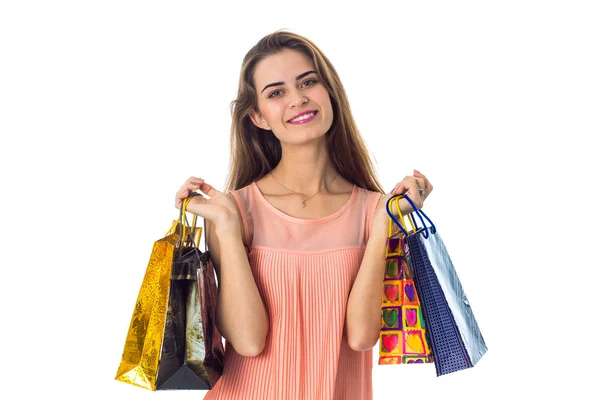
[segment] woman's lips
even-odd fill
[[[307,118],[302,119],[298,121],[292,122],[293,121],[288,122],[293,125],[298,125],[307,123],[313,120],[314,120],[317,115],[318,111],[314,111],[312,116]]]

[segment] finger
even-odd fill
[[[414,178],[418,187],[418,188],[422,189],[426,189],[426,187],[425,180],[422,178]]]
[[[204,218],[206,217],[205,214],[206,210],[205,208],[207,205],[209,200],[200,195],[191,197],[186,206],[186,211],[200,216]],[[183,202],[183,200],[180,204],[180,208]]]
[[[178,193],[178,197],[180,197],[184,198],[189,196],[193,191],[198,190],[204,181],[203,179],[196,179],[196,178],[193,180],[188,180],[182,187]]]
[[[211,198],[218,194],[222,193],[216,189],[211,185],[205,182],[204,182],[200,185],[199,189],[201,192],[205,194]]]
[[[433,185],[431,184],[426,176],[417,170],[414,170],[415,176],[416,176],[423,179],[425,183],[424,187],[428,194],[433,189]]]
[[[408,191],[408,193],[414,195],[419,193],[419,188],[420,190],[419,182],[416,180],[418,179],[412,178],[414,179],[407,180],[406,184]]]
[[[425,179],[421,177],[416,173],[419,171],[413,170],[415,171],[415,175],[410,177],[405,178],[407,181],[414,182],[417,186],[418,191],[417,192],[420,197],[426,197],[430,191],[430,188],[427,187],[427,184]]]
[[[204,181],[204,179],[200,178],[191,178],[183,185],[186,186],[195,185],[199,185],[203,183]]]
[[[189,190],[180,191],[176,193],[175,208],[180,209],[181,205],[183,200],[188,197]]]
[[[408,176],[406,177],[405,177],[404,181],[414,183],[416,183],[418,187],[423,188],[425,187],[425,181],[423,178],[415,176]]]
[[[396,184],[395,189],[391,192],[397,192],[395,193],[400,194],[405,193],[402,191],[404,187],[404,191],[408,190],[409,186],[417,183],[415,183],[415,182],[417,178],[413,176],[405,176],[403,180]]]
[[[392,192],[395,194],[404,194],[407,190],[408,192],[410,182],[415,179],[413,176],[405,176],[402,181],[398,182]]]
[[[399,182],[394,188],[391,193],[393,195],[404,194],[408,189],[405,182]]]
[[[200,181],[204,181],[204,179],[200,177],[195,177],[193,176],[187,179],[186,183]]]
[[[185,188],[191,191],[198,190],[202,184],[204,182],[192,182],[185,185]]]
[[[408,197],[415,205],[417,209],[421,208],[423,204],[424,195],[421,195],[419,190],[420,188],[419,184],[424,184],[424,180],[419,183],[420,178],[413,176],[406,176],[402,181],[398,183],[392,191],[391,194],[394,195],[402,194]],[[412,208],[407,201],[406,206],[407,212],[413,212]]]
[[[186,198],[189,197],[192,192],[198,189],[204,180],[202,178],[190,177],[182,187],[176,194],[175,208],[179,209],[182,201]]]
[[[187,197],[188,197],[190,191],[186,189],[180,189],[176,194],[176,202],[184,199]]]
[[[407,179],[406,185],[407,189],[406,193],[404,193],[406,197],[410,198],[410,200],[414,203],[417,208],[420,208],[422,204],[422,200],[423,196],[420,194],[419,187],[417,182],[415,178],[408,180]]]

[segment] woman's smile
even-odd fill
[[[318,112],[319,111],[311,111],[289,121],[290,124],[295,125],[305,124],[310,122],[315,119]]]

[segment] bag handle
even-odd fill
[[[182,247],[189,238],[189,242],[195,247],[195,241],[192,232],[194,232],[196,227],[196,223],[197,215],[193,213],[192,226],[189,225],[186,212],[187,206],[192,197],[193,196],[189,196],[183,200],[180,207],[180,212],[179,223],[181,227],[180,243]]]
[[[192,213],[193,215],[192,223],[192,227],[190,227],[187,220],[187,216],[185,214],[188,204],[191,199],[200,194],[193,194],[184,199],[181,205],[180,210],[180,223],[182,227],[182,239],[188,236],[193,247],[198,248],[199,246],[199,240],[197,244],[195,238],[196,237],[192,236],[192,232],[195,232],[196,228],[197,214]],[[207,219],[203,218],[203,228],[202,232],[205,236],[205,240],[204,247],[206,252],[208,249],[206,237],[206,220]]]
[[[396,207],[398,214],[399,218],[399,222],[401,225],[402,232],[407,236],[408,229],[405,222],[403,214],[399,206],[399,201],[400,197],[396,196],[391,198],[387,205],[388,215],[390,214],[389,208],[390,208],[389,203]],[[393,232],[394,220],[391,218],[389,218],[388,237],[392,238],[394,234]],[[413,230],[414,231],[418,230],[415,226],[414,217],[413,219],[412,214],[409,214],[409,220]]]
[[[417,209],[416,207],[409,197],[405,195],[403,195],[413,208],[413,209],[419,216],[423,225],[425,231],[427,231],[427,229],[431,230],[431,231],[434,235],[437,231],[435,226],[431,220],[422,210],[423,209]],[[428,229],[426,226],[421,215],[429,222],[431,226]],[[426,237],[427,239],[428,235],[428,233]]]
[[[400,197],[395,197],[395,199],[394,204],[400,217],[400,221],[404,228],[405,228],[407,232],[408,230],[406,226],[404,215],[399,204]],[[412,213],[408,214],[410,224],[413,232],[416,232],[418,229],[416,222]]]
[[[390,230],[391,232],[392,223],[395,223],[405,236],[408,236],[408,233],[404,226],[404,223],[400,223],[394,216],[392,210],[391,212],[390,204],[397,198],[402,195],[396,195],[389,198],[386,204],[386,211],[388,215],[390,218]],[[403,216],[400,212],[399,216],[403,219]]]
[[[403,194],[399,194],[391,197],[387,202],[386,207],[386,211],[391,219],[401,230],[406,236],[409,236],[408,232],[403,226],[403,224],[398,221],[390,210],[390,204],[392,200],[397,198],[396,202],[398,202],[400,198],[405,198],[413,208],[413,212],[417,214],[423,225],[423,229],[421,232],[425,238],[429,237],[428,229],[423,218],[424,217],[428,220],[431,225],[431,229],[432,233],[436,232],[435,226],[428,216],[421,210],[417,209],[413,202],[408,196]],[[399,205],[397,205],[398,210],[400,218],[403,218],[403,214],[401,213]],[[411,212],[411,216],[413,223],[416,223]]]

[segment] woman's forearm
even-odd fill
[[[381,316],[382,284],[384,276],[386,258],[385,251],[387,236],[386,219],[377,216],[372,223],[372,228],[359,271],[350,293],[347,306],[345,328],[346,339],[350,347],[357,351],[364,351],[374,347],[378,340],[381,326]]]
[[[268,331],[268,318],[267,313],[250,268],[246,251],[239,235],[226,235],[219,238],[220,246],[220,272],[219,291],[217,307],[217,325],[221,333],[239,354],[246,356],[256,356],[262,352]]]

